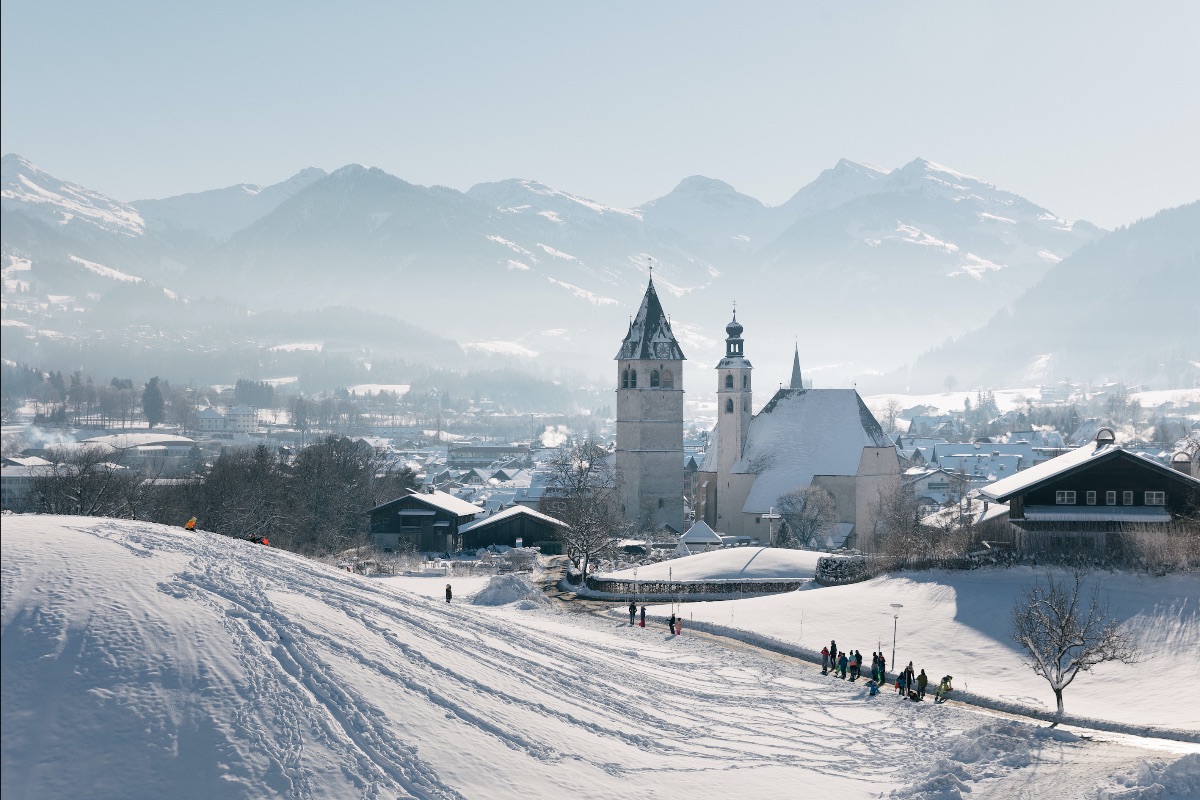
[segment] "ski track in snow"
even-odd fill
[[[255,792],[291,798],[327,797],[331,785],[352,786],[360,797],[464,798],[460,783],[443,773],[447,760],[407,717],[437,712],[459,748],[485,739],[546,767],[590,768],[611,776],[627,789],[665,765],[694,792],[722,772],[792,766],[798,775],[817,773],[874,791],[910,783],[928,769],[928,759],[954,747],[961,731],[979,726],[981,717],[953,706],[900,703],[893,697],[866,698],[866,685],[830,680],[803,666],[728,650],[697,638],[669,636],[659,625],[641,629],[593,615],[445,604],[361,577],[325,569],[297,556],[199,533],[187,534],[153,525],[98,521],[63,526],[123,548],[138,559],[174,558],[187,564],[157,584],[161,595],[197,606],[186,617],[216,616],[230,640],[238,669],[208,661],[203,647],[197,649],[196,677],[183,688],[216,694],[232,685],[237,696],[223,700],[232,718],[217,725],[237,767],[234,779]],[[5,605],[22,570],[6,557]],[[49,608],[40,624],[51,630],[72,629]],[[246,679],[225,681],[206,673],[223,669]],[[128,654],[103,654],[118,670]],[[927,760],[911,758],[916,740]],[[168,627],[161,619],[140,624]],[[11,623],[6,610],[6,650]],[[607,651],[598,665],[597,647]]]

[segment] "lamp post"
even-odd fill
[[[893,615],[894,620],[893,641],[892,658],[891,662],[895,670],[895,660],[896,638],[898,626],[898,612],[894,612]],[[903,607],[903,604],[893,603],[889,605],[894,609],[899,609]]]
[[[761,518],[768,520],[769,531],[768,540],[768,547],[773,546],[773,522],[776,520],[781,519],[781,515],[773,511],[773,507],[769,507],[769,511],[766,513],[761,515]]]

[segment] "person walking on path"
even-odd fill
[[[835,641],[831,640],[829,648],[831,669],[835,672],[837,671],[838,657],[838,652]]]
[[[886,682],[887,677],[886,672],[886,660],[883,654],[879,653],[879,664],[880,682],[882,683]]]
[[[905,680],[906,674],[903,672],[899,672],[895,685],[898,694],[905,698],[906,695],[906,685]]]
[[[822,675],[827,675],[829,667],[830,652],[828,647],[823,647],[821,652],[822,658]]]
[[[861,677],[862,671],[863,657],[860,651],[856,649],[854,652],[855,674],[856,679]]]
[[[639,624],[641,628],[645,628],[646,618],[646,606],[642,605],[640,609],[640,622]]]
[[[838,664],[841,678],[845,680],[847,676],[848,658],[845,652],[843,652],[839,655]]]
[[[637,605],[634,601],[630,601],[628,608],[629,614],[629,626],[632,627],[635,625],[635,619],[637,611]]]
[[[928,682],[928,678],[924,670],[922,668],[917,678],[917,696],[918,700],[922,700],[925,696]]]
[[[669,633],[672,635],[675,635],[676,617],[674,613],[672,613],[668,620]]]
[[[451,603],[453,594],[451,584],[447,583],[445,590],[445,598],[447,603]]]

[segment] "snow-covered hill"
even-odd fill
[[[909,703],[825,676],[805,664],[726,649],[705,639],[523,604],[495,607],[443,602],[250,543],[148,524],[87,518],[5,516],[3,541],[2,786],[5,797],[72,798],[474,798],[783,797],[796,793],[863,799],[896,790],[898,797],[951,797],[973,789],[990,798],[1027,797],[1044,789],[1060,800],[1096,796],[1097,789],[1122,790],[1129,797],[1188,797],[1200,789],[1200,756],[1195,745],[1144,740],[1100,741],[976,713],[962,706]]]

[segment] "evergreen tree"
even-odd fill
[[[165,401],[159,385],[159,378],[155,375],[145,385],[142,398],[143,411],[150,428],[162,422],[165,406]]]

